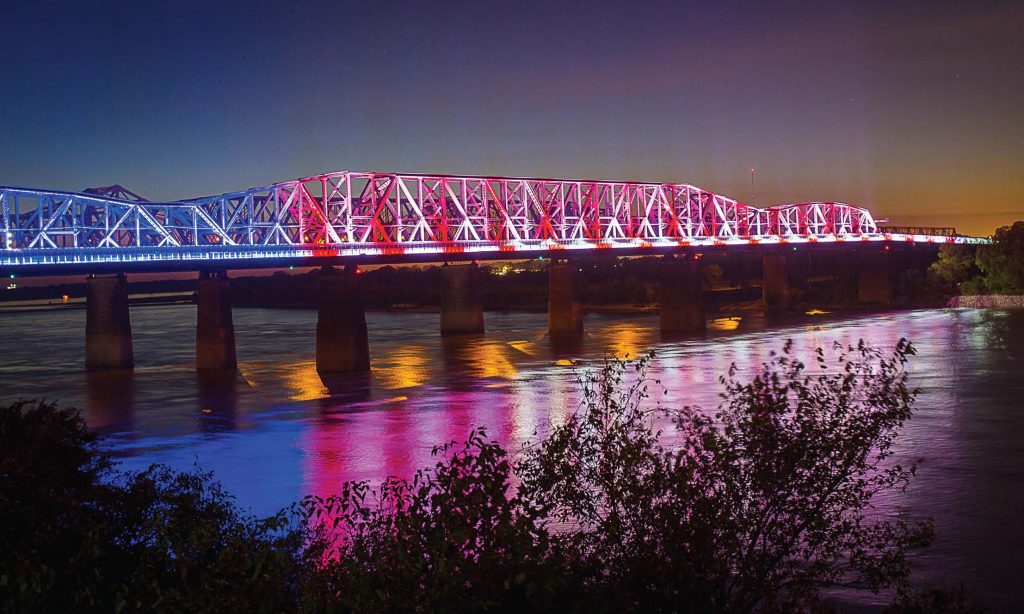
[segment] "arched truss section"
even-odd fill
[[[495,251],[720,244],[884,238],[867,209],[840,203],[810,202],[759,209],[687,184],[353,172],[324,174],[229,194],[163,203],[149,202],[118,185],[79,193],[0,187],[0,209],[4,234],[3,263],[58,262],[71,253],[75,262],[89,261],[89,251],[122,251],[114,258],[167,260],[196,258],[196,254],[257,258],[269,255],[312,254],[333,248],[335,255],[410,252]]]

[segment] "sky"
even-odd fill
[[[221,193],[336,170],[361,170],[687,182],[758,206],[808,200],[841,201],[864,206],[893,223],[951,226],[981,236],[1024,216],[1024,2],[1009,2],[558,2],[214,2],[43,2],[5,5],[0,58],[0,184],[74,190],[118,182],[154,201]]]

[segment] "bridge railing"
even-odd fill
[[[960,236],[955,227],[935,227],[913,226],[879,225],[877,231],[888,234],[919,235],[940,236]]]

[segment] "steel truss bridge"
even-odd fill
[[[120,186],[90,189],[80,193],[0,186],[3,233],[0,270],[27,273],[54,273],[102,268],[178,270],[307,264],[350,258],[386,262],[528,257],[565,251],[616,249],[640,253],[661,248],[712,248],[720,246],[889,241],[924,243],[971,243],[983,240],[949,234],[905,234],[878,227],[868,209],[836,202],[810,202],[757,208],[687,184],[354,172],[341,171],[221,195],[169,202],[150,202]]]

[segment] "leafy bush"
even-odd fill
[[[950,244],[940,246],[936,261],[931,264],[927,272],[927,279],[931,288],[943,294],[953,296],[961,293],[970,288],[965,288],[961,285],[968,281],[977,271],[975,263],[975,251],[971,246],[963,245]]]
[[[836,355],[831,368],[822,350],[816,355],[820,374],[809,374],[805,365],[789,356],[790,346],[769,361],[750,383],[737,382],[733,369],[725,379],[724,406],[713,420],[691,407],[677,412],[645,408],[647,385],[644,360],[630,365],[614,362],[584,380],[584,406],[528,453],[517,469],[523,480],[522,496],[543,513],[574,528],[552,537],[555,548],[568,553],[595,603],[614,604],[615,609],[668,610],[708,609],[736,611],[809,607],[818,600],[820,590],[830,586],[860,586],[873,591],[907,584],[907,551],[928,545],[932,534],[929,522],[913,523],[902,516],[875,519],[868,511],[878,495],[904,488],[915,470],[892,461],[892,446],[902,424],[910,417],[913,398],[903,366],[914,350],[903,340],[889,359],[861,344]],[[673,418],[678,437],[672,447],[663,447],[667,438],[652,427],[652,419],[661,411]],[[636,370],[630,386],[621,385],[628,367]]]
[[[304,532],[284,513],[262,520],[244,514],[208,473],[177,473],[160,466],[135,474],[118,474],[76,411],[41,402],[19,402],[0,409],[0,599],[4,611],[59,611],[87,609],[112,610],[150,608],[185,610],[221,608],[271,612],[294,607],[303,569],[299,564]]]
[[[993,244],[978,246],[976,258],[977,266],[983,275],[980,279],[980,285],[988,292],[998,294],[1017,295],[1024,294],[1024,221],[1018,221],[1012,225],[999,228],[993,238]]]
[[[433,449],[438,462],[408,479],[389,478],[375,489],[365,482],[349,482],[328,499],[312,498],[263,520],[244,513],[207,473],[176,473],[162,466],[133,474],[117,473],[75,411],[25,401],[0,409],[0,601],[4,610],[28,611],[80,609],[444,611],[532,609],[694,611],[766,611],[821,608],[822,590],[837,586],[899,592],[893,611],[973,611],[962,592],[916,590],[910,583],[907,553],[931,542],[932,526],[896,512],[883,516],[872,507],[879,497],[905,489],[917,465],[902,466],[892,448],[915,400],[904,368],[914,349],[902,340],[889,357],[863,345],[819,352],[810,368],[792,357],[789,343],[748,382],[738,381],[735,368],[722,378],[723,402],[714,418],[694,408],[667,409],[650,400],[649,357],[633,362],[612,361],[581,376],[582,404],[565,420],[512,458],[480,428],[462,444],[451,442]]]
[[[306,603],[314,609],[337,608],[358,611],[420,610],[425,611],[458,611],[550,606],[562,587],[559,556],[550,547],[550,539],[537,512],[509,492],[510,465],[505,451],[496,442],[487,442],[484,430],[475,430],[461,447],[455,441],[432,450],[440,459],[433,469],[418,471],[411,481],[389,478],[374,492],[366,482],[345,483],[340,494],[327,499],[307,498],[304,503],[316,537],[312,540],[311,559],[320,563]]]

